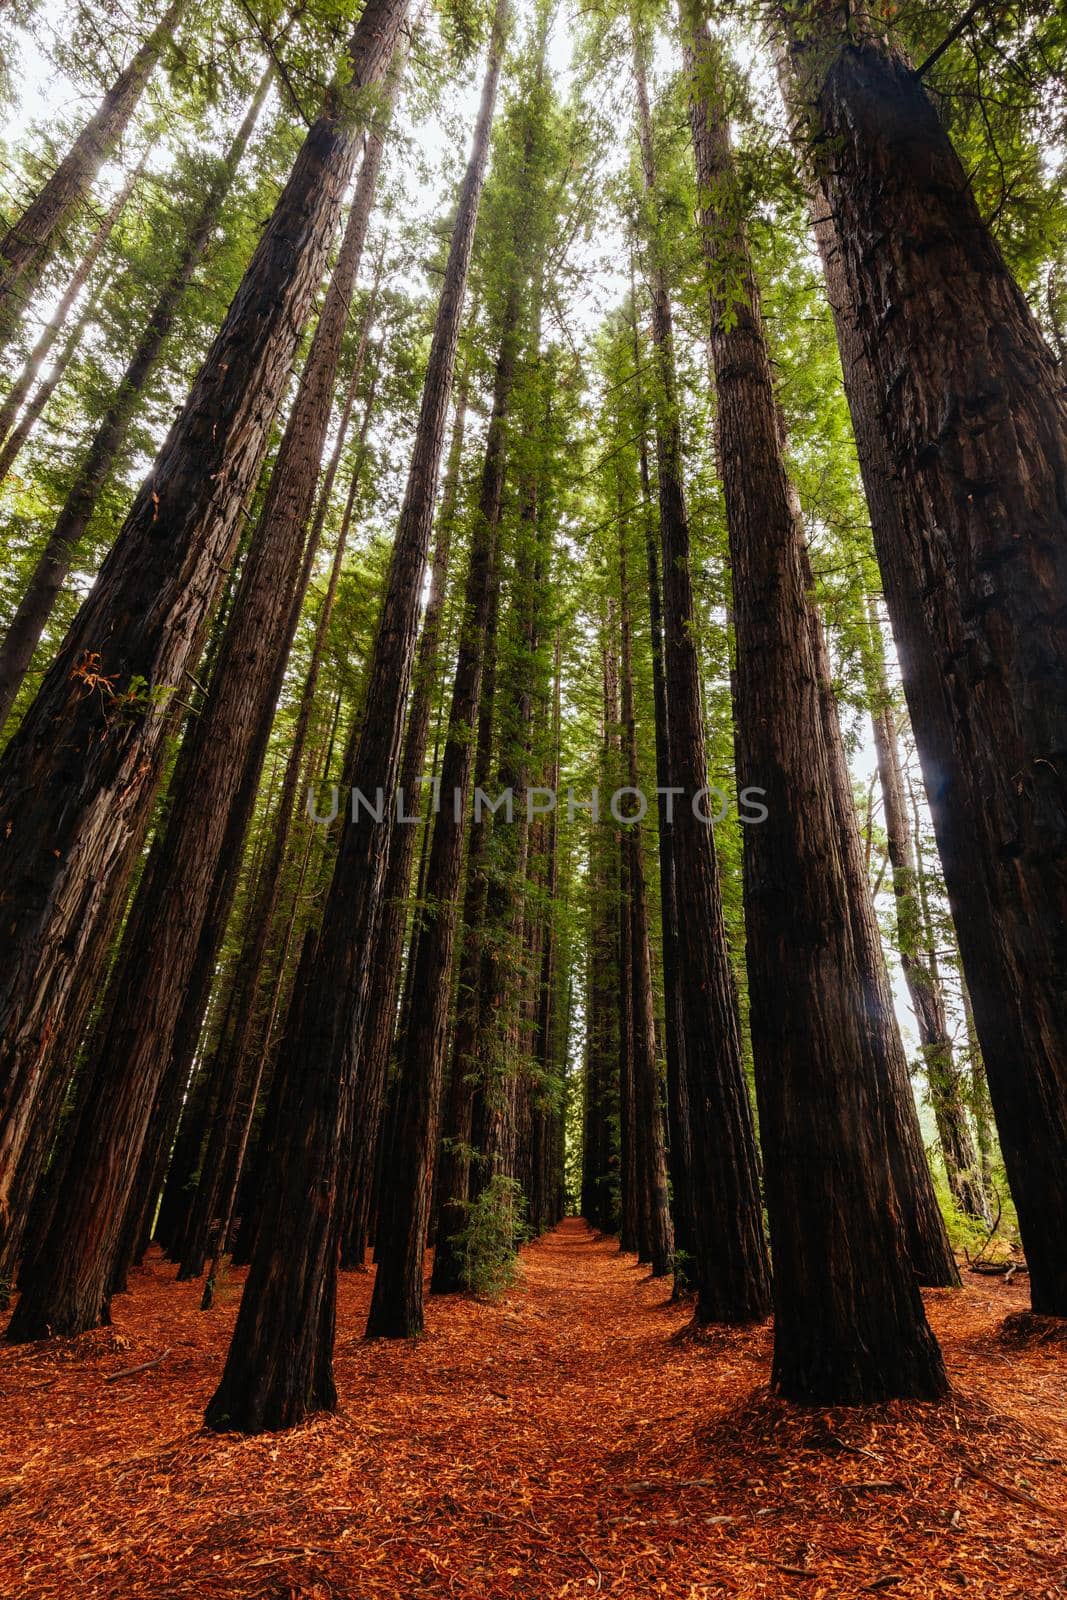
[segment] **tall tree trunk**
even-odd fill
[[[585,1112],[583,1215],[603,1233],[618,1230],[619,1151],[612,1132],[618,1118],[620,1038],[617,994],[618,888],[618,860],[615,852],[605,847],[606,831],[593,827],[590,840],[590,913]]]
[[[369,0],[353,36],[349,85],[330,89],[326,106],[309,133],[210,353],[96,583],[0,764],[0,838],[10,863],[4,930],[18,958],[5,964],[0,994],[0,1225],[5,1221],[9,1175],[32,1122],[41,1083],[54,1070],[57,1039],[74,1036],[96,984],[127,875],[132,846],[143,836],[175,719],[170,700],[199,656],[211,611],[236,546],[240,513],[256,482],[288,369],[327,256],[362,127],[374,108],[371,87],[386,70],[407,0]]]
[[[74,272],[0,408],[0,444],[5,445],[22,407],[65,326],[70,312],[87,281],[119,218],[142,175],[148,152],[146,151],[100,220]],[[6,474],[7,467],[0,460],[0,482]],[[3,716],[3,707],[0,703],[0,721]]]
[[[469,832],[462,923],[463,942],[456,987],[456,1015],[452,1034],[449,1082],[443,1110],[442,1144],[437,1158],[436,1183],[435,1247],[431,1283],[431,1293],[458,1293],[464,1286],[464,1256],[458,1240],[466,1218],[466,1205],[471,1191],[475,1106],[479,1093],[477,1053],[480,1023],[482,952],[488,904],[489,854],[493,837],[492,814]],[[497,640],[500,581],[493,584],[485,633],[473,781],[475,790],[489,788],[493,766],[496,701]],[[425,898],[425,884],[420,889],[420,905]]]
[[[528,876],[530,844],[529,764],[542,619],[546,529],[539,522],[536,478],[528,472],[523,488],[518,551],[512,572],[511,636],[504,659],[505,671],[500,692],[501,708],[497,794],[511,793],[514,819],[496,838],[487,883],[484,938],[481,946],[476,1071],[485,1113],[483,1143],[471,1198],[497,1173],[513,1177],[518,1133],[516,1118],[520,1103],[529,1103],[529,1083],[521,1083],[515,1063],[529,1057],[521,1042],[524,980],[529,969],[524,963],[531,927],[524,890]]]
[[[921,81],[900,54],[829,0],[814,7],[781,6],[828,213],[838,248],[825,259],[887,602],[1023,1241],[1035,1311],[1067,1316],[1067,1073],[1067,782],[1067,543],[1063,480],[1067,465],[1067,403],[1059,370],[979,211],[965,173]]]
[[[512,282],[505,312],[478,504],[472,536],[459,645],[441,774],[441,808],[435,820],[427,870],[426,901],[412,956],[412,993],[420,998],[406,1021],[399,1070],[393,1177],[383,1201],[378,1227],[378,1266],[367,1328],[367,1337],[414,1337],[423,1328],[423,1266],[437,1141],[467,803],[470,795],[473,752],[469,731],[477,721],[487,625],[491,609],[506,458],[506,420],[518,356],[520,300],[517,286]]]
[[[641,363],[631,271],[635,372],[640,420],[638,447],[647,572],[653,687],[662,952],[669,1145],[669,1170],[673,1195],[672,1214],[674,1241],[674,1294],[680,1297],[694,1282],[695,1245],[692,1193],[692,1140],[685,1050],[679,945],[679,932],[672,829],[668,820],[668,789],[670,785],[669,730],[663,652],[662,598],[655,521],[649,474],[647,407],[641,391],[639,372]]]
[[[561,1112],[556,1096],[558,1068],[555,1044],[557,957],[556,899],[559,879],[557,807],[553,807],[548,820],[545,839],[544,900],[539,976],[535,996],[535,1019],[531,1052],[539,1077],[539,1105],[535,1110],[535,1158],[540,1151],[541,1168],[537,1207],[531,1201],[531,1222],[541,1233],[558,1221],[555,1165],[556,1131]],[[547,788],[558,797],[560,774],[562,632],[557,625],[555,639],[552,705],[552,756]]]
[[[315,753],[307,755],[318,686],[330,636],[330,629],[357,497],[367,457],[367,437],[376,404],[378,373],[375,369],[369,381],[357,441],[352,474],[334,550],[326,592],[316,618],[312,652],[302,690],[266,858],[235,978],[236,1005],[227,1049],[237,1068],[263,1044],[262,1031],[256,1028],[256,1006],[269,938],[283,884],[283,869],[292,830],[302,774],[309,780],[316,770]],[[376,301],[377,279],[368,303],[360,344],[355,358],[334,452],[320,493],[319,505],[309,542],[308,555],[318,546],[349,424],[351,407],[362,374],[368,333]],[[279,973],[266,975],[267,989],[275,989]]]
[[[492,855],[487,855],[484,937],[480,940],[475,1070],[483,1113],[482,1145],[470,1190],[473,1200],[496,1174],[516,1178],[517,1113],[522,1094],[515,1063],[523,1057],[520,1046],[526,881],[530,834],[527,795],[529,756],[548,543],[551,537],[541,517],[536,444],[542,433],[539,384],[543,306],[551,210],[536,211],[546,154],[543,90],[549,9],[541,5],[534,22],[532,81],[523,97],[521,158],[512,182],[518,208],[531,204],[509,268],[514,288],[527,300],[523,385],[517,398],[527,408],[518,426],[525,438],[525,458],[519,457],[517,545],[511,575],[510,637],[502,658],[504,669],[496,694],[499,706],[497,793],[512,794],[512,821],[493,837]]]
[[[755,1135],[742,1062],[736,996],[727,947],[717,860],[711,826],[697,815],[708,778],[689,560],[689,528],[683,488],[681,441],[674,370],[672,315],[655,237],[651,243],[652,334],[657,366],[659,413],[656,429],[663,570],[665,682],[669,721],[669,784],[681,795],[671,822],[679,927],[691,932],[679,942],[685,1009],[685,1052],[692,1126],[694,1245],[699,1321],[739,1322],[763,1318],[770,1305],[769,1265],[763,1231]],[[646,48],[634,21],[633,36],[639,131],[646,195],[654,206],[657,188],[647,87]]]
[[[618,1010],[619,1210],[619,1249],[626,1253],[639,1253],[639,1186],[636,1137],[636,1104],[634,1070],[633,952],[630,895],[630,857],[623,829],[605,818],[611,841],[617,898],[611,910],[614,937],[613,966],[616,978],[616,1003]],[[614,597],[609,595],[601,625],[604,662],[603,697],[604,737],[601,753],[601,791],[611,795],[621,786],[621,718],[619,698],[619,670],[615,639],[616,608]]]
[[[643,1212],[647,1219],[648,1251],[654,1277],[664,1276],[670,1271],[673,1247],[669,1205],[663,1118],[657,1058],[644,844],[640,821],[633,821],[625,829],[624,842],[628,855],[629,930],[631,939],[631,967],[637,1171],[643,1199]],[[621,715],[628,785],[638,797],[641,793],[635,718],[632,647],[631,605],[626,552],[627,524],[620,520],[620,608],[622,663]]]
[[[0,352],[6,347],[58,244],[62,230],[86,196],[102,164],[113,151],[131,119],[161,53],[187,5],[188,0],[172,0],[162,18],[109,89],[99,107],[47,182],[0,240]]]
[[[222,1202],[212,1256],[208,1266],[200,1310],[211,1310],[221,1264],[230,1236],[257,1102],[269,1054],[269,1050],[276,1014],[276,1003],[271,1009],[265,1032],[264,1047],[257,1057],[243,1106],[239,1110],[237,1146],[223,1187],[219,1191]],[[283,969],[290,950],[300,898],[309,862],[312,839],[309,833],[305,848],[281,954],[281,965]]]
[[[341,1264],[362,1267],[368,1237],[375,1162],[381,1132],[389,1058],[394,1037],[407,910],[418,831],[413,823],[398,823],[393,832],[383,896],[383,909],[373,964],[373,984],[369,1000],[353,1131],[351,1190]],[[458,389],[452,435],[439,512],[430,588],[419,644],[406,732],[400,787],[405,813],[411,815],[418,803],[428,738],[441,639],[441,631],[465,433],[470,380],[465,370]],[[411,935],[414,940],[418,917],[417,910]]]
[[[362,475],[368,426],[373,412],[377,374],[372,378],[364,410],[352,478],[333,557],[326,593],[318,615],[311,659],[302,690],[279,799],[273,815],[269,845],[248,916],[239,960],[234,975],[234,1007],[224,1042],[229,1109],[226,1129],[220,1128],[218,1149],[227,1149],[249,1076],[258,1073],[269,1043],[262,1028],[269,1031],[290,942],[284,939],[282,954],[265,980],[272,997],[265,1025],[259,1017],[266,954],[284,884],[284,870],[294,818],[294,806],[305,764],[307,742],[356,495]],[[207,1247],[219,1189],[226,1182],[222,1162],[207,1162],[203,1179],[205,1188],[186,1236],[180,1276],[199,1277]],[[323,484],[308,554],[317,546],[347,428],[348,415],[363,363],[360,353],[354,366],[334,453]]]
[[[874,1058],[881,1068],[877,1086],[887,1129],[887,1150],[902,1215],[910,1259],[920,1284],[931,1287],[959,1287],[959,1274],[933,1184],[893,999],[862,840],[833,687],[833,675],[825,633],[816,604],[809,602],[809,622],[822,709],[822,724],[846,877],[852,887],[844,908],[852,923],[857,963],[863,977]],[[815,585],[806,548],[801,545],[801,572],[809,596]],[[787,476],[795,526],[802,527],[799,497]]]
[[[320,490],[318,509],[301,556],[304,527],[328,420],[335,372],[380,163],[382,133],[371,140],[358,183],[346,234],[269,491],[262,521],[273,548],[253,572],[257,552],[254,544],[234,609],[235,648],[224,655],[229,681],[212,680],[212,699],[227,694],[230,702],[206,728],[209,752],[228,751],[228,759],[246,763],[244,788],[237,792],[230,831],[244,837],[289,651],[316,556],[366,348],[366,324],[343,407],[337,441]],[[250,1051],[256,986],[253,975],[261,965],[274,916],[313,698],[333,602],[329,592],[287,759],[276,823],[257,883],[246,949],[235,973],[233,1014],[222,1045],[224,1088],[183,1250],[180,1277],[196,1277],[202,1272],[220,1191],[224,1189],[249,1078],[259,1069]],[[256,657],[255,638],[271,649],[271,596],[276,594],[291,607],[283,636],[277,637],[273,661],[259,657],[268,676],[255,696],[246,676]],[[254,718],[254,737],[245,749],[232,724],[221,739],[217,721],[226,712],[231,719]],[[355,470],[333,566],[337,576],[362,461]],[[364,420],[369,420],[374,395],[369,396]],[[203,861],[203,840],[192,860]],[[281,626],[282,612],[275,607],[275,627]],[[182,827],[190,837],[195,830],[186,822]],[[192,873],[187,862],[182,881]]]
[[[960,1276],[934,1187],[901,1034],[895,1012],[891,985],[878,923],[832,683],[832,669],[821,618],[815,605],[809,605],[809,619],[823,711],[823,726],[847,880],[851,886],[847,904],[851,916],[858,969],[865,975],[867,1013],[876,1058],[882,1069],[877,1088],[887,1131],[887,1150],[901,1212],[909,1257],[919,1283],[927,1287],[959,1287]],[[815,584],[805,550],[801,573],[809,594]]]
[[[290,647],[316,551],[306,532],[330,414],[338,362],[381,161],[382,132],[368,145],[340,251],[268,487],[262,516],[251,543],[205,704],[186,737],[194,742],[180,791],[172,800],[163,852],[144,894],[139,894],[129,918],[112,987],[106,1036],[100,1042],[96,1075],[102,1089],[91,1115],[81,1126],[79,1157],[60,1211],[7,1332],[10,1339],[40,1338],[47,1329],[70,1336],[106,1318],[117,1227],[122,1219],[189,978],[193,972],[224,842],[236,856],[246,830]],[[201,1182],[200,1227],[191,1242],[201,1266],[209,1223],[239,1114],[242,1082],[237,1060],[235,1077],[224,1085]],[[394,74],[382,113],[387,121],[398,78]]]
[[[205,1047],[212,1088],[211,1102],[214,1107],[221,1076],[220,1053],[236,998],[232,979],[223,981],[218,988],[220,1026],[216,1031],[203,1026],[217,969],[217,959],[241,876],[246,817],[253,807],[259,775],[246,769],[237,803],[231,808],[190,973],[183,987],[168,1059],[161,1076],[149,1122],[149,1134],[130,1193],[112,1257],[109,1293],[124,1292],[135,1254],[149,1238],[141,1229],[151,1221],[147,1215],[160,1191],[152,1186],[157,1171],[161,1181],[166,1169],[166,1154],[175,1140],[186,1085],[190,1084],[202,1038],[211,1041]],[[180,1224],[168,1238],[168,1255],[183,1260],[194,1195],[187,1193]],[[186,766],[195,760],[195,739],[184,740],[171,784],[175,796],[186,787]],[[157,838],[156,848],[162,854],[168,849],[165,836]],[[256,881],[255,864],[246,875],[249,883]],[[267,804],[272,797],[275,776],[272,772]],[[194,1148],[203,1150],[202,1128]],[[184,1175],[191,1182],[191,1168]]]
[[[264,1194],[285,1102],[285,1082],[283,1073],[274,1062],[270,1083],[264,1098],[263,1111],[255,1153],[245,1180],[244,1209],[233,1247],[233,1265],[246,1265],[250,1262],[255,1243]],[[290,978],[290,1005],[302,978],[301,962],[311,957],[316,931],[314,927],[307,928],[300,954],[293,972],[287,970],[297,930],[301,896],[298,890],[292,897],[281,948],[275,965],[267,1019],[263,1034],[262,1051],[265,1057],[274,1057],[273,1043],[278,1018],[282,1011],[287,982]],[[310,856],[313,836],[309,830],[305,846],[305,862]],[[305,866],[302,862],[300,884],[305,881]]]
[[[94,285],[78,313],[46,378],[38,384],[0,449],[0,484],[4,481],[27,439],[65,375],[68,368],[96,314],[100,298],[106,285],[106,279]]]
[[[980,1179],[983,1193],[990,1197],[995,1193],[992,1169],[993,1139],[989,1107],[988,1088],[969,996],[961,973],[962,999],[966,1031],[971,1104],[974,1112],[976,1141],[980,1164]],[[912,794],[913,839],[921,884],[923,874],[922,836],[914,794]]]
[[[934,1397],[948,1388],[939,1351],[927,1325],[909,1254],[901,1205],[886,1145],[894,1137],[884,1092],[886,1035],[876,1011],[885,1004],[849,906],[864,865],[844,848],[797,503],[784,465],[776,397],[744,231],[716,58],[705,24],[689,21],[686,45],[691,118],[711,307],[711,344],[718,394],[717,426],[731,553],[737,648],[736,715],[739,784],[759,783],[768,815],[745,831],[745,902],[751,1026],[774,1264],[775,1345],[772,1383],[786,1397],[810,1403],[859,1403],[897,1396]]]
[[[222,1380],[206,1411],[207,1426],[251,1432],[292,1425],[310,1412],[337,1404],[332,1365],[342,1201],[351,1143],[350,1118],[367,1001],[368,961],[379,918],[390,822],[399,769],[405,705],[412,672],[423,579],[468,270],[503,53],[507,3],[498,3],[471,158],[463,181],[429,357],[411,463],[368,681],[365,717],[352,764],[353,786],[368,796],[373,813],[348,811],[308,981],[299,989],[279,1064],[293,1092],[262,1213],[242,1303]]]
[[[218,224],[221,210],[273,79],[273,67],[267,67],[243,121],[219,167],[169,277],[149,317],[136,348],[92,440],[0,648],[0,723],[6,718],[31,663],[34,654],[93,515],[100,494],[121,453],[146,384],[156,364],[184,292]]]
[[[978,1158],[966,1117],[941,985],[926,933],[904,791],[895,719],[886,676],[881,629],[872,605],[869,619],[871,632],[872,723],[896,913],[898,950],[918,1030],[929,1096],[936,1123],[950,1192],[961,1211],[981,1221],[991,1221],[982,1188]]]

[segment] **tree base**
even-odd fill
[[[835,1354],[824,1347],[804,1355],[779,1349],[776,1343],[770,1390],[787,1401],[803,1405],[858,1406],[883,1403],[891,1400],[940,1401],[950,1394],[950,1386],[936,1341],[928,1330],[909,1349],[889,1348],[880,1351],[860,1348],[858,1341]]]
[[[251,1381],[245,1382],[226,1375],[205,1409],[204,1425],[209,1431],[250,1435],[288,1430],[320,1412],[335,1412],[339,1404],[332,1373],[322,1376],[310,1392],[290,1389],[282,1382],[275,1388],[260,1390]]]

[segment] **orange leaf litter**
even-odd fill
[[[345,1273],[340,1296],[337,1373],[342,1409],[288,1433],[248,1438],[202,1433],[200,1417],[221,1369],[242,1275],[230,1273],[213,1313],[199,1312],[200,1284],[177,1284],[157,1255],[115,1306],[115,1326],[68,1341],[2,1349],[0,1361],[4,1424],[0,1465],[0,1593],[4,1600],[221,1600],[357,1600],[579,1596],[764,1597],[957,1596],[1046,1600],[1067,1595],[1067,1353],[1054,1325],[1002,1325],[1026,1305],[1025,1286],[970,1277],[964,1289],[926,1297],[956,1387],[953,1399],[937,1406],[898,1403],[855,1411],[791,1408],[768,1394],[770,1327],[678,1338],[690,1313],[611,1242],[572,1219],[523,1251],[523,1281],[500,1306],[456,1298],[429,1300],[427,1336],[416,1345],[362,1341],[371,1276]],[[106,1379],[170,1349],[160,1365],[110,1383]]]

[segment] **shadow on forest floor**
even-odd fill
[[[692,1307],[573,1218],[523,1251],[523,1282],[497,1306],[454,1297],[429,1302],[427,1337],[413,1345],[361,1340],[373,1275],[345,1273],[340,1294],[337,1375],[342,1409],[286,1434],[247,1439],[200,1432],[201,1410],[218,1380],[243,1276],[230,1272],[213,1313],[199,1313],[200,1284],[178,1284],[157,1255],[115,1304],[115,1325],[82,1338],[0,1350],[0,1594],[9,1600],[474,1600],[595,1595],[700,1600],[726,1596],[855,1600],[860,1595],[1046,1600],[1067,1596],[1067,1392],[1062,1344],[1025,1312],[1026,1285],[968,1277],[963,1290],[930,1293],[926,1301],[956,1389],[941,1405],[795,1409],[767,1392],[772,1328],[687,1331]]]

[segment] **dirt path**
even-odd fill
[[[1025,1304],[1022,1289],[975,1280],[961,1293],[928,1297],[958,1392],[942,1407],[894,1406],[856,1412],[796,1411],[767,1395],[770,1328],[678,1338],[688,1315],[634,1261],[572,1219],[524,1252],[524,1281],[501,1306],[432,1301],[428,1336],[416,1346],[362,1342],[370,1277],[344,1276],[337,1369],[343,1411],[282,1436],[216,1438],[199,1432],[200,1415],[219,1371],[240,1288],[235,1275],[211,1315],[198,1312],[200,1285],[178,1285],[157,1259],[117,1304],[115,1327],[70,1343],[0,1350],[0,1595],[5,1600],[224,1600],[355,1600],[582,1596],[755,1597],[957,1596],[1054,1600],[1067,1595],[1067,1350],[1048,1341],[1012,1347],[998,1331],[1003,1316]],[[106,1377],[170,1349],[158,1368],[108,1384]]]

